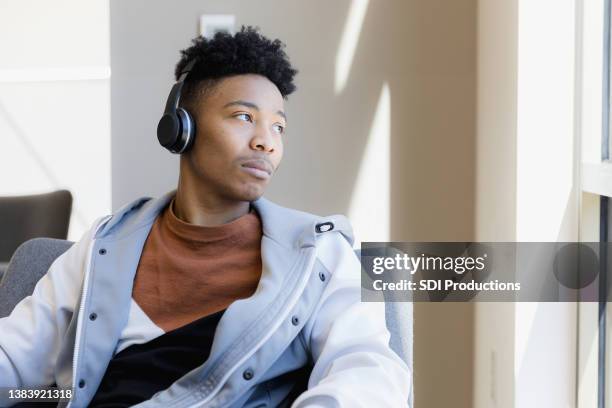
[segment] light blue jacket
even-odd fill
[[[410,393],[411,373],[406,365],[389,347],[389,333],[385,327],[384,303],[365,303],[360,301],[360,264],[352,249],[352,231],[344,216],[321,217],[285,208],[261,198],[252,202],[262,221],[263,235],[261,243],[262,275],[256,291],[251,297],[233,302],[220,320],[208,360],[137,407],[367,407],[405,407]],[[48,272],[37,284],[33,294],[18,304],[10,316],[0,319],[0,387],[22,388],[57,384],[59,388],[73,389],[73,399],[61,406],[86,407],[98,388],[128,317],[134,277],[145,241],[156,217],[175,195],[173,190],[159,199],[141,198],[122,208],[113,215],[99,219],[82,238],[52,264]],[[295,401],[289,399],[300,371],[312,369],[307,385]],[[0,400],[2,407],[15,401]]]

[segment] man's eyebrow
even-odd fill
[[[249,107],[259,111],[259,107],[255,104],[254,103],[242,100],[238,100],[227,103],[222,107],[224,108],[231,106],[238,105]],[[276,113],[285,119],[285,121],[287,120],[286,116],[284,112],[280,110],[279,109]]]

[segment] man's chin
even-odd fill
[[[250,202],[258,200],[259,198],[263,196],[263,190],[262,192],[255,194],[249,194],[244,196],[244,200],[242,201],[248,201]]]
[[[250,201],[248,202],[254,201],[260,198],[264,194],[265,190],[264,186],[250,184],[245,186],[241,190],[237,198],[241,201]]]

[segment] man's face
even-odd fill
[[[226,77],[219,81],[200,98],[195,112],[197,132],[193,148],[185,155],[190,168],[203,192],[216,195],[220,199],[231,201],[252,201],[260,197],[281,161],[283,152],[283,135],[286,124],[284,113],[284,100],[277,87],[265,77],[251,74]]]

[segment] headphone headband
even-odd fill
[[[173,86],[169,95],[164,112],[165,114],[168,113],[172,114],[178,109],[183,86],[184,82],[196,63],[196,59],[188,62],[182,71],[177,82]]]
[[[197,60],[193,59],[194,60],[189,61],[186,65],[181,72],[181,74],[179,77],[178,82],[182,82],[186,79],[187,75],[191,72]]]

